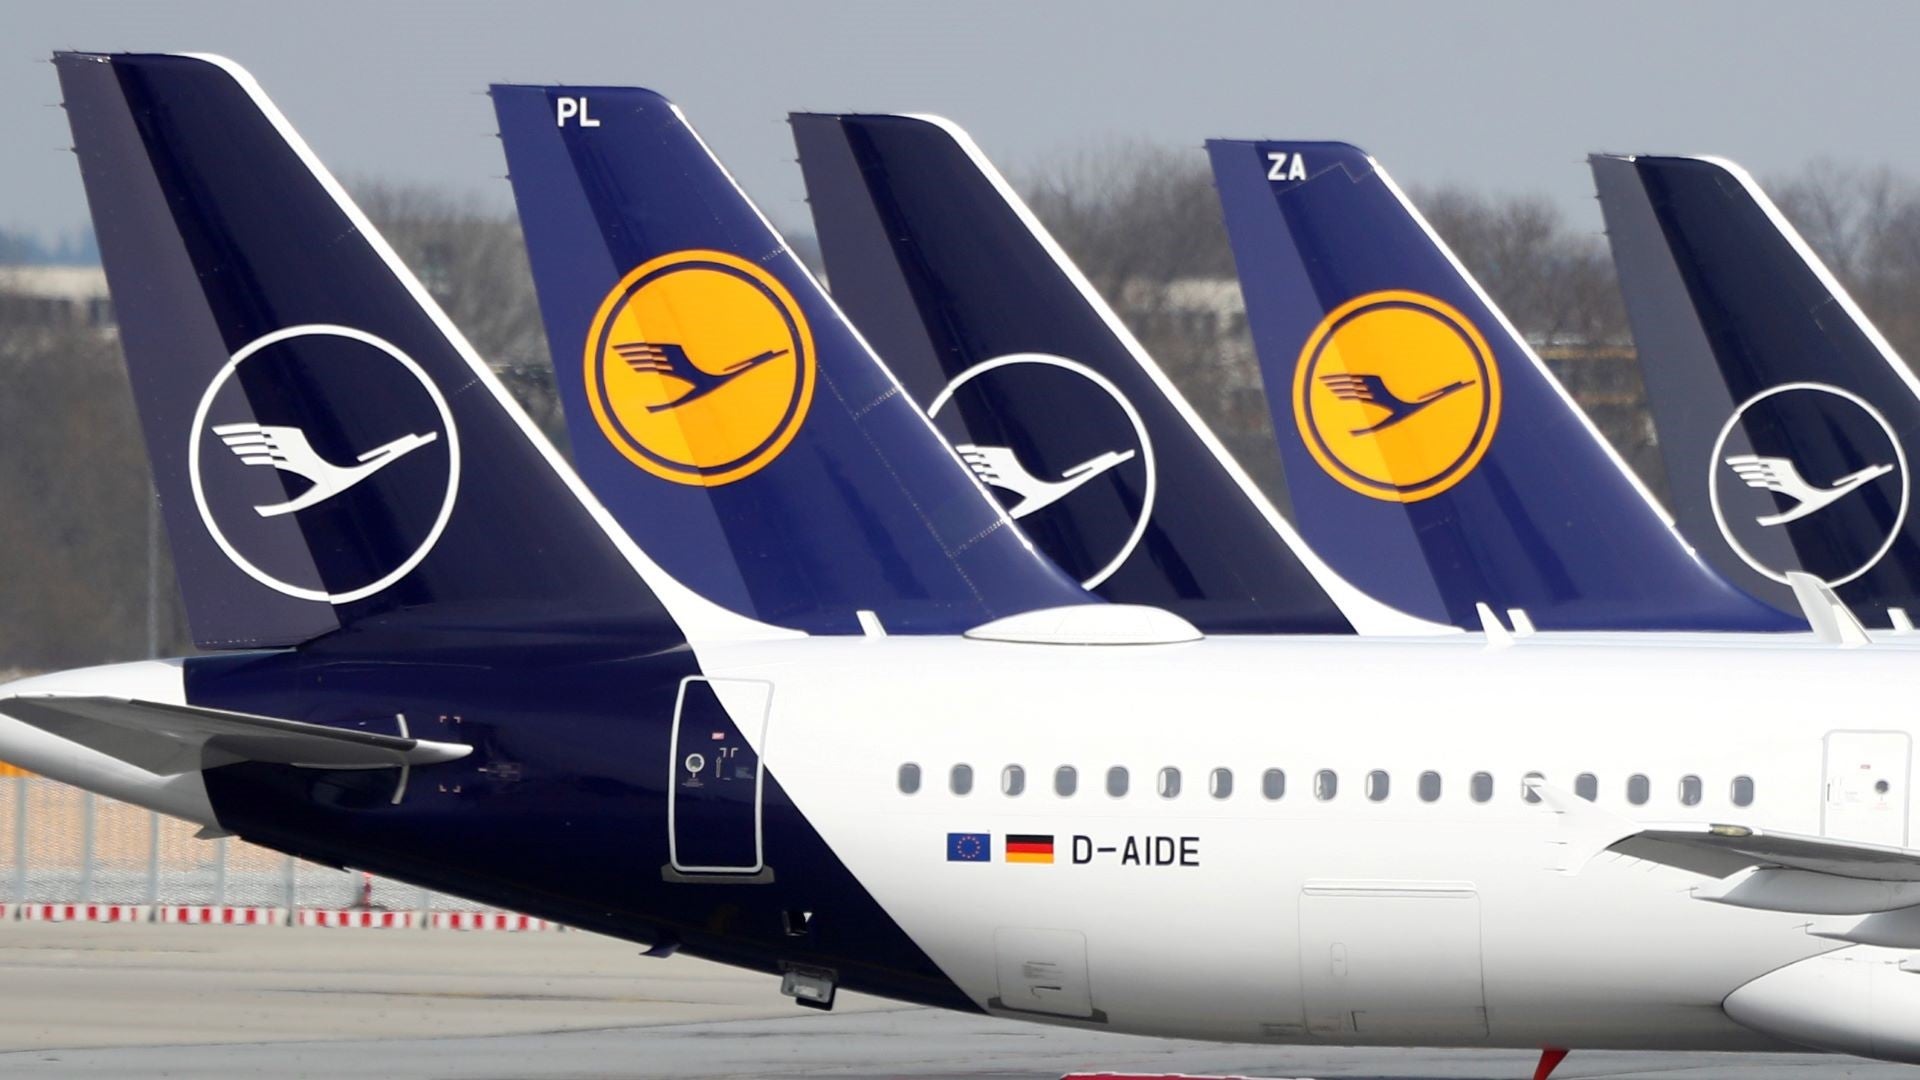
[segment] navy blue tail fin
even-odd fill
[[[1920,445],[1920,382],[1749,175],[1734,164],[1710,158],[1593,156],[1592,164],[1682,532],[1711,562],[1743,587],[1785,609],[1795,604],[1785,574],[1799,569],[1827,581],[1868,626],[1894,625],[1889,608],[1920,614],[1920,524],[1911,512],[1913,478],[1905,448]]]
[[[1781,630],[1803,625],[1734,588],[1689,552],[1639,483],[1374,160],[1352,146],[1336,143],[1219,140],[1208,144],[1300,528],[1337,571],[1397,607],[1468,628],[1481,624],[1475,605],[1524,610],[1538,627],[1560,629]]]
[[[211,56],[62,54],[55,60],[121,330],[123,346],[196,642],[207,649],[290,645],[363,620],[513,621],[620,617],[676,633],[674,615],[700,612],[697,604],[669,612],[660,590],[674,590],[591,503],[457,332],[244,70]]]
[[[975,481],[668,100],[634,88],[495,86],[493,94],[578,467],[625,527],[675,575],[731,609],[810,631],[855,632],[857,610],[873,610],[890,631],[952,633],[1019,611],[1089,602],[1094,598],[1037,553]]]
[[[1430,632],[1434,627],[1386,608],[1335,576],[1279,516],[965,133],[947,120],[918,116],[795,114],[791,119],[832,292],[910,392],[1042,551],[1109,601],[1167,607],[1208,632]]]

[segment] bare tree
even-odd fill
[[[0,337],[0,426],[6,437],[0,472],[0,607],[0,667],[49,668],[147,656],[147,526],[154,504],[148,464],[117,342],[96,330],[16,328]],[[161,633],[159,651],[176,653],[188,648],[169,564],[159,568]]]
[[[456,196],[435,189],[373,181],[355,182],[355,199],[387,240],[556,445],[565,450],[564,422],[552,374],[547,341],[518,220],[511,211],[490,209],[478,196]]]

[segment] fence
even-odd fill
[[[200,905],[241,907],[338,909],[366,906],[415,911],[481,911],[471,902],[392,881],[316,865],[233,838],[197,839],[192,825],[43,778],[8,771],[0,781],[0,904]]]

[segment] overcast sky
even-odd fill
[[[85,223],[85,204],[47,55],[54,49],[212,51],[232,57],[250,69],[336,173],[443,185],[511,204],[485,87],[491,81],[625,83],[651,86],[676,99],[748,189],[780,223],[807,220],[784,116],[791,109],[937,112],[960,122],[1004,169],[1017,175],[1074,151],[1129,137],[1194,150],[1209,136],[1342,138],[1367,146],[1406,187],[1451,182],[1550,195],[1584,226],[1599,227],[1582,158],[1591,149],[1708,152],[1734,157],[1765,178],[1819,157],[1892,165],[1919,177],[1920,4],[1657,2],[1396,4],[1239,2],[1187,3],[738,3],[718,0],[642,3],[204,3],[9,0],[0,14],[0,224],[55,236]]]

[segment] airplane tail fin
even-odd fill
[[[791,121],[832,292],[936,424],[969,461],[993,470],[975,469],[1041,550],[1108,601],[1164,606],[1210,632],[1431,632],[1435,627],[1385,607],[1341,580],[1298,538],[966,133],[947,120],[925,116],[794,114]]]
[[[1090,602],[1093,598],[1036,552],[974,479],[669,100],[638,88],[495,86],[493,95],[579,469],[621,521],[674,574],[734,610],[813,631],[856,632],[856,611],[873,611],[890,632],[953,633],[1020,611]]]
[[[1215,140],[1208,144],[1301,531],[1342,575],[1403,610],[1470,628],[1478,625],[1475,603],[1523,611],[1542,629],[1786,630],[1803,625],[1735,589],[1685,548],[1649,495],[1377,163],[1357,148],[1340,143]]]
[[[195,640],[214,649],[292,645],[370,619],[390,625],[621,619],[708,637],[752,636],[766,631],[706,604],[665,576],[605,517],[446,317],[246,72],[227,60],[207,56],[60,53],[55,61],[120,326],[127,363]]]
[[[1788,576],[1798,570],[1827,582],[1871,626],[1898,626],[1890,608],[1912,613],[1920,602],[1920,528],[1910,511],[1912,483],[1906,449],[1920,444],[1920,382],[1789,222],[1743,168],[1714,158],[1596,155],[1590,158],[1681,530],[1712,564],[1745,588],[1785,609],[1796,603]]]

